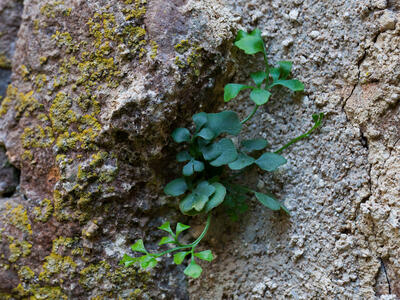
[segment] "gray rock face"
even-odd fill
[[[15,43],[17,38],[17,34],[21,21],[21,17],[23,5],[21,1],[0,1],[0,82],[0,104],[5,95],[8,84],[11,82],[11,66],[12,58],[15,48]],[[2,147],[0,142],[0,197],[10,197],[15,191],[19,182],[19,172],[9,162],[6,156],[4,147]]]
[[[21,169],[20,196],[2,201],[0,221],[1,235],[1,278],[10,278],[2,288],[5,297],[42,297],[50,299],[87,299],[92,297],[115,298],[169,298],[184,299],[188,298],[182,271],[165,265],[149,273],[117,265],[123,254],[129,252],[129,244],[140,236],[146,236],[150,242],[160,236],[149,233],[162,219],[168,206],[162,194],[162,185],[171,178],[169,161],[175,152],[168,146],[171,130],[179,123],[183,124],[196,110],[216,108],[226,77],[231,40],[235,30],[228,11],[220,4],[209,1],[105,1],[26,1],[13,62],[13,79],[0,110],[0,142],[5,144],[10,161]]]
[[[15,43],[17,38],[17,34],[21,21],[21,17],[23,6],[22,1],[18,1],[2,0],[0,3],[0,71],[0,96],[4,97],[7,87],[7,85],[11,82],[10,78],[11,74],[11,64],[12,58],[15,48]]]
[[[7,197],[12,195],[15,191],[18,185],[19,181],[19,176],[18,172],[14,167],[10,165],[6,156],[5,151],[1,146],[0,148],[0,196]]]
[[[20,191],[11,197],[0,199],[0,298],[86,299],[96,297],[106,299],[321,299],[393,299],[400,296],[399,235],[400,209],[399,176],[400,172],[399,81],[399,5],[393,1],[278,1],[244,0],[234,1],[188,0],[160,1],[30,0],[24,2],[24,11],[12,62],[12,81],[0,109],[0,144],[5,144],[9,161],[21,170]],[[142,237],[152,250],[161,234],[154,229],[167,219],[184,221],[172,202],[163,195],[162,188],[178,169],[173,161],[176,151],[169,138],[173,128],[188,124],[192,112],[213,111],[222,106],[222,88],[227,81],[245,83],[249,74],[262,66],[261,58],[246,56],[231,45],[238,28],[249,30],[259,27],[268,46],[269,61],[290,60],[294,62],[294,75],[306,84],[305,95],[291,95],[277,90],[265,110],[260,110],[245,134],[268,139],[273,150],[309,128],[312,113],[323,111],[327,117],[318,133],[286,150],[287,165],[274,174],[251,173],[242,178],[249,185],[271,191],[281,197],[292,214],[291,218],[262,209],[254,202],[239,223],[232,222],[221,210],[215,214],[207,242],[217,259],[205,265],[202,280],[186,280],[182,275],[183,266],[175,267],[168,258],[150,272],[118,266],[118,262],[134,240]],[[0,17],[13,25],[19,14],[5,14],[5,7],[23,7],[20,1],[1,1]],[[244,115],[251,109],[244,99],[226,106]],[[0,168],[0,183],[14,177]],[[12,47],[0,42],[0,50],[10,56]],[[194,220],[191,224],[195,231],[201,220]],[[0,151],[0,166],[4,160]]]

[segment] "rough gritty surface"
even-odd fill
[[[292,213],[291,218],[260,210],[256,204],[240,224],[223,225],[228,223],[225,219],[218,224],[226,230],[216,233],[211,243],[219,258],[207,269],[205,282],[191,282],[190,289],[194,299],[372,299],[391,293],[390,300],[399,297],[399,191],[399,144],[398,47],[397,5],[383,1],[364,2],[356,1],[336,1],[332,3],[309,1],[271,1],[266,4],[261,1],[232,1],[229,6],[241,18],[239,22],[245,29],[260,28],[267,42],[271,61],[288,59],[294,62],[296,76],[305,81],[307,98],[293,100],[281,94],[275,96],[267,109],[260,113],[255,126],[250,133],[268,138],[276,147],[310,127],[310,115],[318,110],[325,111],[327,118],[319,133],[286,151],[289,164],[272,176],[263,176],[261,180],[253,179],[253,186],[270,189],[282,197]],[[243,74],[238,73],[237,81],[244,80]]]
[[[395,299],[400,296],[400,189],[399,62],[400,5],[393,1],[380,0],[362,1],[260,0],[194,1],[30,1],[24,3],[23,19],[12,65],[13,80],[0,109],[0,142],[6,146],[9,159],[21,170],[20,192],[7,199],[1,199],[0,242],[0,296],[18,299],[28,296],[56,299],[86,299],[90,297],[163,299]],[[261,57],[249,58],[230,46],[237,28],[248,30],[259,27],[267,44],[270,61],[291,60],[294,64],[294,76],[306,83],[306,92],[300,96],[277,91],[265,109],[259,111],[247,134],[268,138],[274,150],[311,126],[311,114],[321,110],[327,115],[324,125],[316,134],[284,151],[289,163],[272,175],[253,172],[243,178],[249,185],[276,193],[291,211],[291,217],[268,211],[254,203],[237,224],[218,210],[206,242],[217,256],[212,263],[203,264],[204,273],[201,281],[186,281],[182,275],[182,267],[176,268],[167,260],[151,273],[118,267],[117,262],[133,240],[144,236],[152,248],[160,233],[149,233],[166,218],[175,220],[181,217],[160,191],[173,172],[174,145],[167,144],[171,129],[186,123],[191,113],[201,110],[211,111],[220,105],[222,86],[237,71],[233,81],[244,82],[250,72],[262,66]],[[229,106],[244,115],[251,109],[243,98]]]
[[[138,271],[136,267],[126,268],[117,265],[123,254],[129,252],[129,243],[144,235],[152,243],[160,234],[146,234],[162,222],[161,218],[169,214],[174,220],[176,212],[168,208],[165,197],[160,197],[162,186],[170,177],[167,157],[175,155],[167,145],[172,126],[183,122],[202,105],[210,108],[216,106],[216,97],[221,95],[225,71],[229,66],[226,61],[235,29],[224,7],[212,1],[25,1],[20,30],[13,62],[13,80],[3,101],[0,112],[0,140],[5,144],[10,161],[21,170],[20,193],[1,201],[1,269],[0,276],[2,297],[22,298],[31,296],[46,299],[87,299],[91,297],[124,298],[184,299],[188,297],[183,272],[165,264],[150,273]]]

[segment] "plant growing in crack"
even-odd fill
[[[209,113],[201,112],[192,116],[195,127],[193,132],[186,128],[178,128],[173,131],[172,136],[173,140],[178,143],[186,143],[186,150],[178,153],[175,159],[181,163],[185,163],[182,169],[183,176],[172,181],[165,186],[164,191],[169,196],[178,197],[180,210],[183,214],[191,216],[200,215],[207,215],[206,224],[203,231],[195,241],[189,244],[182,244],[179,239],[179,235],[190,227],[181,223],[177,223],[175,231],[172,230],[169,221],[158,227],[169,235],[162,238],[158,245],[170,244],[172,247],[160,253],[151,253],[147,251],[141,239],[131,246],[132,251],[144,253],[136,258],[125,254],[121,261],[126,267],[138,262],[142,268],[150,268],[155,266],[159,258],[170,253],[174,253],[173,260],[175,264],[180,265],[187,256],[190,262],[184,271],[185,275],[196,279],[202,274],[202,269],[196,262],[196,258],[212,262],[213,256],[210,250],[195,252],[196,248],[204,237],[210,226],[212,210],[223,204],[230,215],[235,218],[247,209],[246,200],[254,196],[263,206],[275,211],[283,211],[289,215],[288,209],[270,193],[257,191],[241,185],[236,182],[236,177],[252,165],[256,165],[264,171],[271,172],[286,163],[286,159],[280,155],[282,151],[294,143],[308,136],[321,125],[323,113],[313,115],[314,126],[305,133],[293,139],[277,150],[272,152],[268,151],[258,155],[268,144],[267,140],[261,138],[246,140],[242,140],[238,148],[229,136],[238,136],[244,125],[252,119],[259,107],[266,104],[271,96],[271,90],[276,86],[283,86],[295,92],[304,90],[304,85],[298,79],[289,79],[292,63],[288,61],[280,61],[276,67],[271,67],[268,62],[265,46],[260,31],[257,29],[249,33],[240,30],[235,41],[235,46],[250,55],[262,53],[264,58],[265,70],[250,74],[255,85],[248,85],[232,83],[226,85],[224,89],[224,101],[228,102],[235,98],[240,92],[247,89],[251,89],[250,98],[255,106],[249,115],[240,121],[238,114],[232,111],[224,111],[217,113]]]

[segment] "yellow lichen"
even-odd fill
[[[72,123],[78,121],[75,112],[71,109],[72,103],[71,99],[63,92],[59,92],[56,96],[50,108],[50,119],[52,123],[54,131],[59,132],[64,132],[66,127],[68,127]]]
[[[47,3],[44,5],[40,7],[40,13],[44,15],[48,18],[54,18],[56,17],[56,13],[58,12],[60,8],[59,6],[64,5],[64,1],[60,0],[62,1],[55,1]],[[63,11],[62,9],[61,12]]]
[[[155,41],[151,41],[150,43],[152,48],[151,55],[150,54],[151,59],[155,59],[157,57],[158,49],[158,45]]]
[[[46,75],[44,74],[38,74],[36,77],[35,82],[36,88],[37,86],[37,91],[40,92],[43,87],[44,86],[45,86],[48,81]]]
[[[61,236],[54,240],[53,239],[52,253],[61,253],[65,252],[67,248],[69,249],[73,247],[73,246],[77,241],[78,240],[77,238],[73,238]]]
[[[180,40],[182,41],[174,46],[174,47],[176,51],[180,54],[182,54],[189,50],[189,49],[191,46],[188,40]]]
[[[41,56],[39,59],[40,66],[41,65],[42,65],[46,63],[48,59],[49,58],[45,56]]]
[[[65,275],[74,273],[77,266],[77,264],[73,261],[71,257],[67,256],[62,256],[54,253],[50,253],[50,255],[45,258],[45,262],[43,266],[43,271],[39,275],[39,279],[45,281],[50,281],[51,278],[54,282],[54,275],[61,274]]]
[[[32,245],[26,241],[22,241],[16,240],[13,238],[9,237],[10,244],[9,245],[9,249],[10,255],[8,259],[9,261],[13,263],[17,261],[21,256],[23,257],[27,257],[31,252]]]
[[[32,234],[31,224],[30,224],[28,216],[27,211],[28,210],[24,209],[23,205],[18,205],[14,207],[9,203],[7,201],[6,206],[5,219],[6,219],[8,223],[13,225],[17,228],[24,232],[31,234]]]
[[[29,69],[24,65],[21,65],[19,69],[21,75],[23,79],[27,80],[28,78],[28,76],[30,73]]]
[[[29,150],[25,150],[23,154],[22,153],[22,158],[23,160],[27,160],[32,161],[33,157],[33,153]]]
[[[33,211],[35,221],[39,222],[47,222],[51,216],[54,209],[51,200],[50,200],[46,198],[42,200],[39,207],[35,207]]]
[[[22,266],[18,271],[18,275],[21,280],[24,281],[30,281],[34,278],[35,274],[28,266]]]
[[[1,117],[6,114],[10,106],[12,101],[11,100],[9,97],[5,97],[2,102],[0,108],[0,117]]]
[[[25,127],[24,132],[21,136],[21,140],[23,147],[27,149],[34,148],[45,148],[51,146],[54,141],[53,132],[52,128],[48,126],[44,128],[38,125],[34,126],[36,127]]]
[[[81,45],[74,42],[69,32],[62,32],[62,33],[57,30],[56,33],[51,36],[51,38],[55,41],[57,46],[60,48],[64,46],[66,50],[67,53],[76,52],[79,48],[80,46]]]
[[[125,19],[128,20],[136,18],[136,19],[140,18],[144,16],[146,12],[146,7],[147,1],[145,0],[134,0],[134,4],[132,0],[127,0],[123,3],[130,6],[121,10],[125,14]],[[130,5],[133,4],[133,6]]]
[[[90,166],[93,167],[98,167],[101,163],[105,162],[104,161],[107,157],[108,156],[107,152],[103,151],[99,151],[91,156]]]
[[[76,144],[79,140],[79,136],[77,132],[73,132],[69,133],[68,131],[65,131],[63,134],[59,135],[56,141],[56,145],[60,152],[61,151],[66,151],[72,149],[76,148]]]
[[[10,84],[7,89],[6,98],[8,98],[6,106],[7,110],[12,101],[15,103],[15,108],[16,114],[15,116],[17,120],[23,116],[28,116],[36,110],[42,109],[43,105],[38,102],[33,96],[33,90],[25,94],[21,92],[16,88]]]
[[[6,57],[4,53],[0,53],[0,68],[5,69],[11,69],[11,61]]]

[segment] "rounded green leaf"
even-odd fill
[[[254,82],[257,86],[258,88],[261,85],[266,78],[266,73],[262,71],[258,72],[252,73],[250,75]]]
[[[278,80],[279,80],[280,75],[281,73],[279,68],[272,68],[270,71],[271,76],[274,82]]]
[[[254,163],[255,159],[243,153],[239,153],[239,154],[236,160],[232,162],[228,165],[230,169],[235,170],[239,170],[251,165],[252,164]]]
[[[185,176],[190,176],[194,174],[194,166],[193,161],[188,162],[183,168],[182,173]]]
[[[196,263],[193,258],[190,263],[184,271],[184,274],[187,276],[191,277],[195,279],[199,277],[200,276],[202,272],[202,268],[198,265]]]
[[[255,162],[260,168],[266,171],[270,171],[271,172],[275,170],[280,166],[286,163],[287,161],[284,157],[278,154],[270,152],[267,152],[260,156]]]
[[[182,232],[190,228],[190,226],[188,225],[183,224],[178,222],[176,226],[176,236],[177,236]]]
[[[179,152],[176,156],[176,160],[179,162],[184,162],[192,159],[191,155],[187,152],[189,151],[181,151],[183,152]]]
[[[191,136],[189,130],[185,128],[178,128],[174,130],[172,134],[172,138],[173,138],[175,142],[179,143],[183,142],[187,142],[190,141]]]
[[[224,101],[227,102],[236,97],[239,93],[242,90],[251,88],[253,87],[241,84],[229,83],[231,84],[227,84],[224,88]]]
[[[271,94],[270,92],[262,89],[256,89],[251,92],[250,97],[253,102],[258,105],[262,105],[268,102],[269,98],[270,98]]]
[[[296,79],[292,79],[294,80],[279,80],[274,82],[271,86],[271,87],[273,86],[280,85],[288,88],[293,91],[303,91],[304,89],[304,84],[298,80]]]
[[[197,186],[194,191],[194,193],[204,195],[208,197],[212,195],[215,191],[215,187],[207,181],[201,181]]]
[[[215,143],[214,143],[207,147],[201,149],[204,157],[206,160],[211,161],[210,164],[216,167],[221,166],[225,164],[228,164],[236,159],[238,155],[236,148],[232,141],[230,139],[224,138]]]
[[[207,202],[209,198],[216,190],[214,186],[210,184],[206,181],[201,181],[197,186],[192,193],[188,195],[180,202],[179,206],[182,213],[187,215],[191,215],[196,214],[202,210]]]
[[[200,259],[205,260],[210,262],[211,261],[214,259],[212,254],[211,250],[204,250],[206,251],[199,252],[194,254],[194,256],[199,258]]]
[[[144,253],[148,253],[144,246],[143,240],[141,239],[139,239],[139,240],[135,242],[136,243],[131,246],[132,251],[135,251]]]
[[[207,114],[207,121],[206,128],[210,129],[215,135],[215,137],[222,133],[227,133],[232,135],[236,135],[240,133],[242,125],[238,116],[236,112],[230,111],[222,111],[224,112]]]
[[[215,193],[214,194],[211,198],[206,204],[204,208],[205,213],[207,213],[213,209],[218,206],[224,201],[226,194],[226,188],[220,183],[216,182],[212,184],[215,189]]]
[[[192,193],[188,195],[181,201],[180,200],[179,207],[180,209],[183,214],[187,214],[191,211],[192,211],[194,205],[195,199],[195,194]]]
[[[195,160],[193,162],[194,167],[194,171],[198,172],[202,172],[203,171],[205,167],[203,162]]]
[[[250,152],[264,149],[268,144],[267,140],[259,138],[260,139],[245,140],[241,142],[241,146],[242,146],[241,150],[248,153]]]
[[[264,46],[262,38],[259,36],[246,36],[239,40],[234,43],[239,49],[243,50],[246,54],[251,54],[249,55],[255,54],[259,52],[264,52]]]
[[[164,189],[165,194],[172,196],[178,196],[183,194],[187,191],[188,187],[184,178],[178,178],[168,183]]]
[[[280,72],[281,76],[279,76],[283,79],[286,79],[289,75],[291,71],[292,67],[292,62],[288,61],[282,61],[278,62]]]
[[[211,130],[207,128],[203,128],[197,135],[197,136],[201,137],[206,140],[212,140],[214,138],[214,134]]]
[[[277,200],[272,197],[268,195],[256,192],[255,191],[255,195],[259,202],[261,203],[272,210],[276,211],[281,209],[281,205]]]
[[[203,112],[201,112],[192,116],[192,118],[196,126],[196,131],[199,131],[207,122],[207,113]]]
[[[209,198],[209,197],[203,194],[196,194],[195,199],[193,206],[194,209],[198,212],[202,211],[202,210],[207,202]]]
[[[175,254],[174,253],[173,260],[176,265],[180,265],[183,261],[186,256],[191,252],[189,251],[185,252],[179,252]]]

